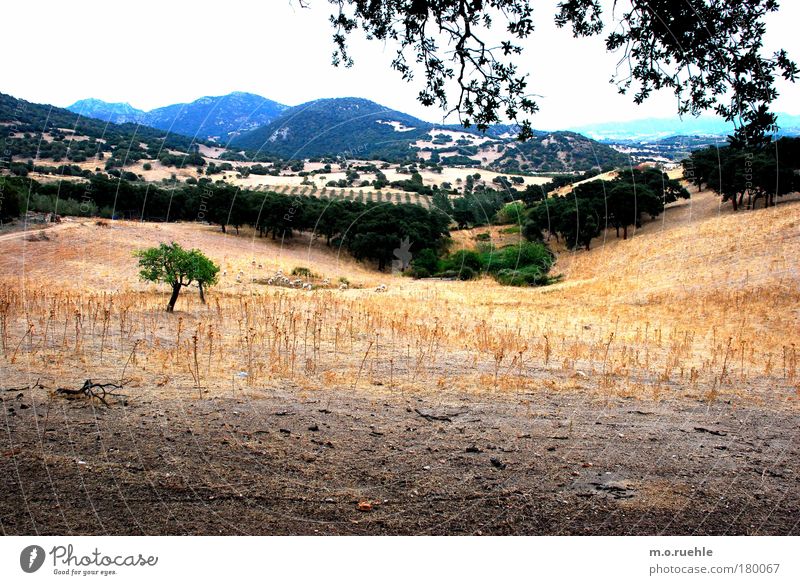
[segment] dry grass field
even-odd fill
[[[221,233],[213,226],[70,220],[37,236],[14,234],[0,238],[0,356],[5,429],[0,440],[1,527],[4,533],[280,533],[797,534],[800,513],[798,333],[800,329],[800,201],[786,201],[771,209],[734,214],[704,191],[668,209],[624,241],[609,233],[594,241],[591,251],[572,252],[553,241],[561,283],[542,288],[504,288],[488,278],[470,282],[418,280],[376,272],[303,235],[290,242]],[[202,250],[226,271],[202,305],[195,290],[184,290],[173,314],[166,313],[167,290],[138,280],[133,250],[171,240]],[[313,271],[316,290],[302,291],[261,284],[269,275],[301,266]],[[106,406],[98,400],[68,399],[57,388],[78,388],[87,380],[123,386]],[[473,235],[454,231],[456,245],[467,246]],[[351,288],[339,291],[339,278],[347,278]],[[503,233],[503,243],[520,236]]]

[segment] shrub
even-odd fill
[[[458,278],[463,281],[472,280],[476,274],[474,270],[468,266],[464,266],[459,273]]]
[[[496,273],[495,278],[500,284],[514,286],[537,285],[547,284],[548,280],[547,276],[541,272],[537,267],[527,267],[520,270],[506,269],[502,269]]]
[[[516,201],[507,204],[498,211],[496,215],[496,222],[500,224],[518,223],[525,218],[525,205],[520,201]]]
[[[470,250],[459,250],[447,258],[444,263],[444,270],[454,270],[459,272],[465,268],[469,268],[473,271],[480,271],[483,267],[480,256],[477,252]]]
[[[429,275],[439,271],[439,260],[435,252],[429,248],[425,248],[416,254],[411,263],[413,268],[417,270],[424,270]]]
[[[291,273],[292,276],[297,276],[307,278],[314,278],[318,276],[311,271],[311,270],[305,267],[294,267]]]

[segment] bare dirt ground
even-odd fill
[[[604,401],[576,392],[548,395],[542,392],[486,394],[436,392],[399,395],[376,389],[368,394],[337,387],[311,394],[289,384],[245,394],[236,393],[201,401],[186,397],[164,398],[136,392],[124,406],[108,409],[83,402],[49,401],[43,390],[3,393],[6,438],[0,455],[1,525],[4,534],[724,534],[797,534],[800,515],[800,449],[797,442],[800,418],[795,410],[705,403],[677,398],[658,401],[616,398]]]
[[[221,233],[208,225],[80,221],[49,230],[49,239],[0,238],[0,491],[0,531],[11,534],[797,534],[800,517],[800,388],[797,365],[800,294],[797,269],[799,203],[790,200],[772,209],[733,214],[708,193],[695,193],[623,241],[605,233],[589,252],[560,250],[556,271],[565,277],[558,285],[535,289],[503,288],[488,278],[466,283],[421,281],[375,272],[304,237],[286,243]],[[181,294],[175,314],[164,313],[165,289],[138,282],[132,250],[172,239],[207,252],[226,272],[203,306],[192,289]],[[278,268],[287,271],[305,265],[324,278],[346,277],[363,288],[304,291],[268,287],[253,281]],[[66,398],[56,388],[78,388],[85,380],[125,382],[109,408],[96,400]],[[387,293],[374,293],[377,282],[389,285]]]

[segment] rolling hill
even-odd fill
[[[514,126],[504,125],[492,128],[485,134],[458,126],[441,126],[432,124],[365,99],[355,98],[318,99],[287,110],[278,118],[269,124],[233,139],[231,145],[245,150],[291,158],[337,156],[398,161],[416,158],[421,151],[428,151],[444,163],[471,166],[483,165],[502,172],[568,171],[627,164],[628,158],[612,148],[572,132],[537,132],[534,140],[524,144],[516,143]],[[484,159],[489,152],[503,152],[494,162]]]
[[[112,160],[125,161],[134,161],[144,158],[153,158],[169,151],[188,153],[194,150],[196,146],[191,138],[132,123],[116,124],[82,116],[68,110],[48,105],[31,103],[5,94],[0,94],[0,149],[14,161],[50,159],[56,162],[78,163],[94,159],[108,163]]]
[[[399,112],[362,98],[331,98],[308,102],[287,110],[271,123],[235,138],[231,144],[239,148],[291,158],[322,156],[344,156],[350,158],[379,158],[391,160],[415,157],[415,152],[409,145],[418,139],[425,137],[433,125],[406,114]]]
[[[201,98],[189,104],[179,104],[144,112],[124,103],[109,103],[93,99],[78,101],[67,110],[51,106],[30,104],[22,109],[17,106],[21,101],[7,95],[1,107],[6,116],[1,121],[25,123],[25,131],[6,135],[14,156],[82,162],[102,152],[116,151],[115,161],[134,161],[144,158],[161,158],[163,146],[184,153],[191,152],[193,142],[221,142],[224,146],[254,154],[291,159],[322,157],[383,160],[390,162],[414,161],[420,158],[447,166],[480,167],[504,173],[564,172],[629,164],[628,155],[574,132],[535,132],[533,140],[518,144],[514,125],[499,125],[484,133],[454,125],[436,125],[362,98],[338,98],[320,99],[289,108],[256,95],[236,92],[226,96]],[[48,139],[43,142],[24,136],[24,132],[45,133]],[[62,142],[78,135],[86,137],[81,140],[71,140],[68,148]],[[18,110],[26,113],[21,119],[12,115]],[[69,130],[52,132],[55,127]]]
[[[535,132],[532,139],[524,143],[512,141],[508,143],[503,155],[491,165],[494,170],[511,173],[541,171],[547,172],[560,171],[584,171],[596,167],[605,168],[629,164],[628,156],[606,145],[574,132]]]
[[[89,117],[117,123],[132,122],[192,137],[226,142],[232,137],[267,124],[281,114],[287,106],[257,95],[243,92],[234,92],[223,96],[202,97],[190,103],[175,104],[147,111],[136,109],[126,103],[110,103],[92,98],[78,101],[67,108],[71,111]]]

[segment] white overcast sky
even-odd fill
[[[333,7],[325,0],[309,0],[310,9],[300,9],[297,0],[226,1],[207,3],[174,0],[100,1],[25,1],[2,2],[0,16],[4,25],[0,40],[0,54],[4,60],[0,91],[34,102],[65,106],[88,96],[112,102],[126,102],[145,110],[169,104],[190,101],[205,95],[221,95],[235,90],[252,92],[289,105],[325,97],[360,96],[430,121],[441,121],[441,111],[424,107],[415,100],[420,86],[406,83],[389,67],[394,53],[391,46],[353,39],[354,68],[333,68],[329,62],[332,49],[329,16]],[[619,57],[606,53],[602,37],[572,40],[570,30],[556,28],[553,22],[556,0],[534,0],[536,30],[519,62],[520,70],[530,73],[529,90],[537,95],[541,110],[532,120],[535,128],[556,129],[592,123],[672,116],[677,108],[670,93],[652,96],[645,104],[635,107],[630,96],[620,96],[608,81]],[[780,12],[769,17],[766,49],[786,48],[793,59],[800,62],[800,36],[795,28],[800,20],[800,1],[783,0]],[[800,85],[780,82],[775,111],[800,115]]]

